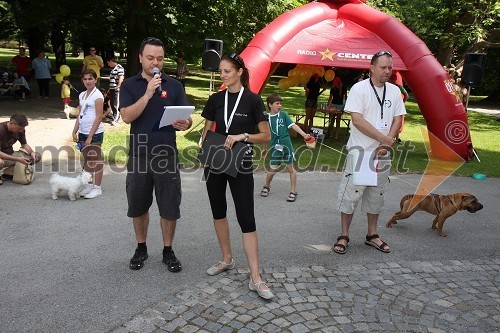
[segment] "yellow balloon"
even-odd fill
[[[293,76],[295,77],[292,77],[288,78],[289,85],[290,87],[297,86],[300,82],[300,81],[299,77]]]
[[[69,66],[65,65],[61,65],[60,68],[60,72],[63,76],[64,77],[69,76],[71,74],[71,70]]]
[[[324,73],[325,75],[325,70],[323,66],[318,66],[316,69],[316,73],[321,77],[323,77]]]
[[[59,73],[55,75],[55,80],[60,84],[62,81],[64,77],[61,73]]]
[[[278,83],[278,87],[283,90],[285,90],[289,88],[289,87],[288,83],[287,78],[285,78],[281,79]]]
[[[300,77],[304,78],[309,79],[312,74],[308,69],[305,69],[301,71],[300,76]]]
[[[326,80],[328,82],[333,80],[335,76],[335,72],[331,69],[329,69],[325,72],[324,77]]]
[[[288,71],[288,77],[293,77],[297,75],[296,70],[297,69],[292,69]]]
[[[307,84],[307,83],[309,79],[305,77],[299,77],[299,83],[304,85]]]

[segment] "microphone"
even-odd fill
[[[153,68],[154,78],[156,78],[160,77],[160,72],[158,68],[155,67]],[[162,93],[161,82],[157,89],[160,94]]]

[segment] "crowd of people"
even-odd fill
[[[163,246],[163,262],[172,273],[182,271],[182,264],[172,249],[177,222],[181,215],[182,189],[175,132],[188,130],[192,125],[192,118],[175,120],[170,126],[157,127],[165,106],[188,106],[188,101],[182,80],[187,70],[183,58],[178,56],[178,80],[162,72],[165,53],[163,41],[148,36],[141,44],[139,49],[140,73],[125,79],[124,68],[113,58],[106,59],[111,70],[109,91],[101,91],[98,86],[100,69],[105,65],[102,58],[96,55],[96,47],[91,47],[82,67],[81,80],[85,88],[79,95],[78,113],[72,132],[73,139],[82,151],[84,170],[92,174],[92,183],[87,184],[79,195],[92,199],[102,195],[103,161],[101,148],[104,138],[103,117],[110,114],[114,122],[121,120],[130,125],[129,148],[126,179],[127,215],[131,218],[137,245],[128,267],[133,270],[142,269],[148,257],[147,242],[150,213],[154,194],[159,212]],[[242,234],[243,246],[250,273],[247,287],[265,299],[273,298],[274,294],[260,275],[257,227],[254,210],[253,144],[269,144],[269,160],[270,168],[260,195],[265,198],[270,194],[271,182],[282,162],[290,174],[290,191],[286,201],[295,202],[297,198],[297,174],[294,168],[294,150],[289,134],[289,128],[310,141],[310,121],[303,131],[282,108],[283,98],[276,94],[269,95],[264,103],[261,97],[249,89],[249,72],[243,60],[237,53],[222,56],[220,63],[220,77],[225,88],[209,97],[201,114],[205,121],[202,136],[202,141],[210,131],[224,137],[224,148],[228,150],[241,143],[248,146],[235,177],[209,164],[204,166],[204,177],[214,225],[221,253],[221,260],[208,268],[207,275],[215,275],[234,268],[236,264],[231,245],[229,222],[227,216],[228,200],[225,188],[229,185],[238,223]],[[392,55],[386,50],[373,55],[370,66],[370,77],[353,85],[344,106],[342,95],[345,89],[340,79],[333,81],[329,102],[351,114],[352,124],[347,146],[349,153],[338,192],[337,208],[341,214],[341,234],[333,248],[336,253],[345,254],[349,240],[349,228],[358,203],[367,215],[368,226],[365,243],[385,253],[390,252],[390,248],[377,233],[378,216],[384,204],[384,194],[387,188],[391,162],[390,149],[395,143],[406,111],[400,88],[390,82],[393,64]],[[0,169],[4,169],[1,179],[10,179],[14,163],[38,163],[42,157],[27,144],[25,132],[28,121],[24,115],[13,115],[8,122],[0,123]],[[45,78],[50,65],[41,51],[32,63],[42,99],[48,95]],[[318,76],[313,76],[306,85],[306,110],[309,117],[314,117],[318,97],[322,92]],[[373,184],[355,178],[355,167],[362,161],[370,163],[377,169]],[[69,79],[63,78],[61,96],[64,103],[68,103]],[[11,148],[18,140],[28,155],[20,155]]]

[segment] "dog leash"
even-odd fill
[[[342,155],[347,155],[347,154],[338,150],[323,143],[324,142],[316,141],[319,142],[322,146],[326,146],[325,147],[330,149]]]

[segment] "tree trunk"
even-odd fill
[[[148,36],[147,21],[147,17],[143,12],[146,7],[147,3],[145,0],[128,0],[127,40],[127,77],[129,77],[137,74],[141,69],[139,61],[139,47],[142,40]]]
[[[453,47],[444,45],[442,44],[444,43],[440,43],[440,46],[437,52],[436,57],[436,58],[440,64],[447,68],[450,68],[452,63],[453,53]]]
[[[26,29],[25,36],[27,45],[29,49],[29,55],[31,59],[35,59],[37,56],[39,51],[44,51],[45,43],[44,44],[45,38],[45,34],[38,29],[36,28],[32,28],[30,29]]]
[[[56,71],[61,65],[66,64],[65,43],[65,39],[62,25],[58,20],[52,25],[51,42],[52,46],[55,57],[56,65]]]

